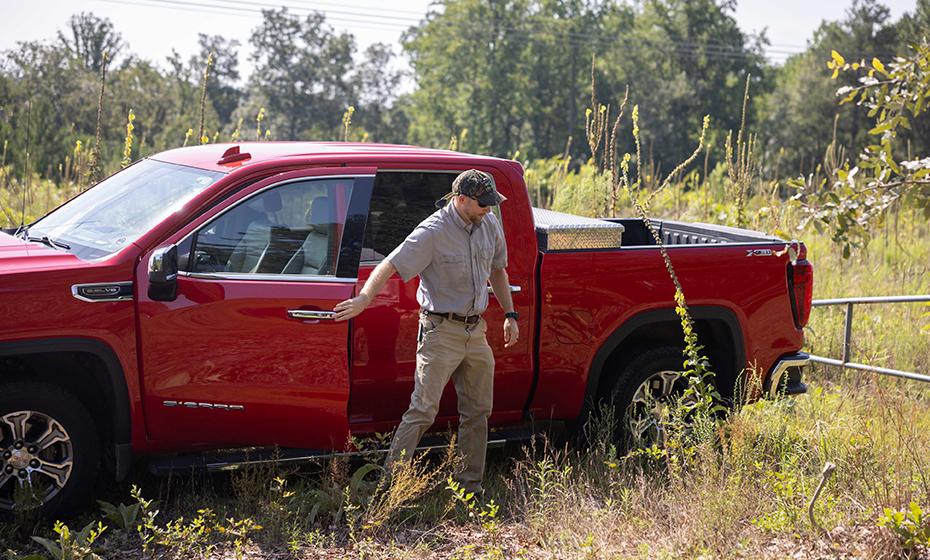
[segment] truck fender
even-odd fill
[[[104,371],[95,373],[95,383],[105,392],[104,397],[110,411],[110,417],[113,440],[114,468],[117,480],[122,480],[128,473],[131,460],[131,422],[129,400],[129,394],[124,372],[115,352],[105,343],[99,340],[73,337],[75,338],[56,338],[0,342],[0,358],[8,356],[21,356],[33,354],[51,354],[65,352],[77,352],[93,355],[104,364]]]
[[[585,418],[599,396],[600,385],[605,376],[605,369],[611,356],[627,339],[645,327],[661,323],[674,323],[677,328],[675,336],[683,345],[683,336],[680,329],[680,320],[673,307],[640,312],[621,324],[604,342],[594,355],[589,372],[584,404],[581,418]],[[744,369],[746,362],[744,340],[740,323],[734,312],[727,308],[719,306],[689,306],[693,321],[714,321],[722,324],[733,350],[732,364],[720,364],[716,367],[724,366],[731,368],[734,376]],[[698,341],[706,347],[710,345],[706,341]]]

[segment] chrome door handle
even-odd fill
[[[334,320],[336,313],[331,311],[305,310],[296,309],[298,310],[288,310],[287,314],[290,318],[299,319],[326,320]]]
[[[510,285],[510,292],[513,293],[518,293],[522,291],[522,289],[520,286]],[[488,293],[493,295],[493,288],[490,286],[488,286]]]

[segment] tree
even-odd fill
[[[87,69],[95,73],[99,73],[104,63],[104,55],[108,56],[110,61],[115,60],[124,47],[121,35],[115,31],[113,24],[107,18],[99,18],[89,13],[81,13],[72,16],[69,21],[69,34],[58,31],[58,40],[68,53],[82,64]]]
[[[341,126],[341,116],[353,97],[349,71],[352,66],[355,44],[353,36],[345,33],[337,34],[327,25],[323,14],[314,12],[301,19],[283,10],[263,10],[263,20],[251,35],[255,68],[249,86],[253,110],[252,119],[257,112],[256,101],[265,106],[278,139],[298,140],[317,137],[332,138]]]
[[[562,153],[569,138],[574,139],[571,151],[576,158],[584,157],[584,111],[590,103],[591,59],[597,54],[597,98],[616,107],[627,85],[642,110],[646,145],[656,147],[655,161],[675,162],[689,155],[704,114],[710,113],[719,127],[738,127],[745,75],[762,76],[761,44],[739,31],[732,14],[733,2],[714,0],[649,0],[640,4],[620,4],[586,0],[524,0],[504,1],[456,0],[445,3],[443,13],[431,12],[421,24],[408,32],[404,45],[411,60],[418,89],[413,93],[410,136],[413,142],[444,146],[450,137],[468,128],[468,149],[507,157],[519,148],[526,157],[546,157]]]
[[[412,106],[410,137],[414,143],[438,146],[448,145],[450,138],[468,129],[468,148],[504,157],[517,149],[526,108],[526,94],[525,51],[527,47],[529,4],[526,0],[507,1],[455,0],[446,3],[443,12],[430,12],[420,26],[409,30],[402,43],[410,58],[418,88],[412,96]]]
[[[836,120],[836,144],[844,147],[847,154],[856,154],[865,143],[869,126],[866,115],[850,106],[837,107],[834,94],[836,86],[825,66],[832,50],[847,53],[853,57],[870,59],[874,56],[889,58],[896,52],[898,45],[897,32],[889,23],[890,11],[875,0],[855,0],[842,21],[822,22],[806,51],[793,57],[778,71],[773,92],[762,101],[764,142],[770,169],[779,150],[783,150],[779,167],[790,173],[811,174],[821,164],[826,150],[834,141],[834,124]],[[843,85],[854,85],[853,78],[843,75]]]
[[[803,180],[798,182],[800,193],[794,198],[801,200],[807,215],[802,225],[810,223],[819,229],[831,231],[834,240],[844,245],[844,256],[849,256],[852,248],[863,244],[869,237],[870,226],[884,215],[889,208],[902,201],[920,208],[930,218],[930,157],[925,152],[915,156],[910,149],[902,149],[900,138],[910,130],[915,119],[925,117],[930,100],[930,43],[925,39],[906,56],[898,56],[886,64],[877,57],[847,61],[841,53],[833,50],[829,64],[835,78],[844,72],[859,78],[854,86],[841,86],[837,92],[841,104],[855,103],[868,109],[870,143],[861,151],[852,167],[848,162],[835,170],[828,186],[826,178],[820,185]]]
[[[238,106],[242,97],[242,92],[238,86],[240,76],[238,67],[239,63],[238,58],[239,41],[234,39],[227,39],[219,35],[209,35],[201,33],[198,36],[199,54],[191,59],[189,65],[195,81],[199,81],[209,56],[213,54],[213,62],[207,87],[207,94],[209,102],[215,111],[221,126],[229,123],[233,112]]]
[[[404,71],[392,68],[394,55],[390,46],[382,43],[375,43],[367,48],[352,77],[352,88],[356,95],[354,104],[357,108],[357,117],[355,121],[360,128],[369,134],[369,139],[380,142],[406,142],[407,122],[398,104],[399,97],[398,93],[405,75]]]

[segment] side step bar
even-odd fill
[[[165,476],[172,473],[233,471],[248,466],[297,464],[315,460],[339,457],[376,457],[379,462],[382,456],[387,454],[388,449],[348,451],[317,450],[313,449],[256,447],[251,448],[206,452],[198,454],[188,454],[157,457],[149,460],[149,471],[156,476]],[[489,434],[488,447],[502,447],[505,443],[529,440],[536,431],[523,427],[496,430],[492,429]],[[422,439],[416,451],[432,452],[447,448],[449,440],[445,434],[427,434]]]

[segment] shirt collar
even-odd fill
[[[479,228],[481,224],[480,222],[476,224],[465,221],[454,207],[453,203],[451,200],[443,207],[449,215],[450,213],[455,224],[469,232],[476,228]]]

